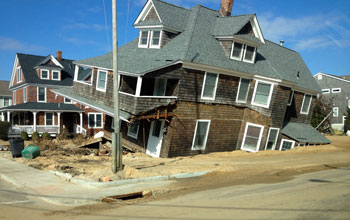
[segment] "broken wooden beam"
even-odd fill
[[[115,202],[119,200],[128,200],[140,198],[151,196],[153,195],[152,191],[140,191],[142,192],[137,192],[125,194],[118,195],[105,197],[106,198],[102,198],[102,202]]]

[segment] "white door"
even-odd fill
[[[146,153],[151,156],[154,157],[159,157],[161,148],[163,133],[164,124],[164,120],[154,120],[156,121],[152,121],[150,131],[148,140]]]

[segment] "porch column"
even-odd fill
[[[57,112],[58,120],[58,134],[60,134],[60,118],[61,112]]]
[[[137,97],[139,97],[141,92],[142,82],[142,77],[138,77],[137,79],[137,83],[135,95]]]
[[[37,125],[37,121],[36,116],[37,116],[37,112],[33,112],[33,122],[34,132],[38,131],[37,130],[37,126],[36,128]]]
[[[4,121],[4,114],[5,113],[1,112],[1,121]]]
[[[80,133],[82,133],[83,123],[83,114],[81,113],[79,113],[80,119]]]
[[[7,111],[7,122],[10,122],[10,113],[11,112]]]

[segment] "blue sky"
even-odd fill
[[[0,80],[10,80],[12,68],[16,53],[25,53],[45,56],[51,54],[55,55],[57,50],[62,50],[64,59],[82,59],[103,54],[109,51],[112,46],[111,40],[112,36],[111,29],[112,16],[111,9],[111,0],[10,0],[0,0]],[[313,75],[320,71],[336,75],[350,74],[350,0],[295,0],[291,1],[271,0],[235,0],[232,15],[256,13],[265,38],[277,43],[283,39],[286,47],[297,50],[304,59]],[[120,46],[137,37],[138,33],[132,25],[147,0],[118,0],[118,42]],[[214,9],[218,9],[220,5],[220,0],[166,0],[167,2],[188,8],[198,4]]]

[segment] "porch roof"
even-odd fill
[[[2,108],[0,108],[0,112],[7,111],[34,111],[32,112],[38,111],[36,112],[42,111],[46,111],[65,112],[83,112],[85,111],[72,104],[58,103],[44,103],[32,102],[28,102],[26,103],[25,103],[9,106]]]
[[[308,124],[298,123],[294,123],[290,122],[282,129],[281,133],[303,144],[307,143],[312,144],[329,144],[330,142],[331,141],[326,138],[314,128],[310,125]]]

